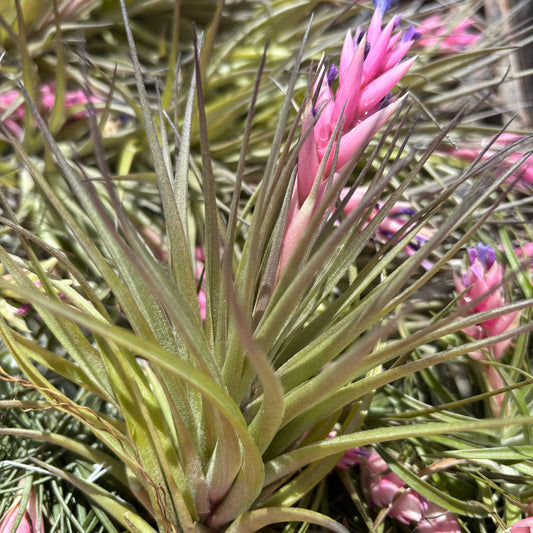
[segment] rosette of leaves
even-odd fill
[[[348,214],[314,215],[283,274],[277,280],[277,264],[298,153],[299,109],[294,119],[291,114],[306,43],[302,46],[288,78],[259,187],[240,203],[264,66],[261,62],[249,103],[229,204],[218,201],[203,85],[200,39],[196,44],[184,115],[167,130],[163,105],[152,111],[125,6],[122,2],[140,112],[157,184],[166,259],[155,256],[126,210],[107,160],[95,110],[88,105],[97,181],[85,174],[55,138],[28,91],[20,87],[49,155],[46,163],[57,181],[51,182],[20,140],[2,125],[0,131],[75,246],[67,255],[60,242],[48,243],[23,225],[7,200],[1,220],[18,246],[0,248],[0,261],[12,279],[0,279],[0,287],[30,302],[39,316],[40,328],[53,343],[43,347],[39,335],[25,336],[0,316],[0,336],[43,407],[85,426],[101,445],[57,431],[26,435],[74,453],[87,464],[105,464],[105,474],[97,480],[51,461],[40,461],[40,469],[82,491],[117,527],[131,531],[255,531],[281,523],[306,522],[343,533],[348,530],[325,511],[321,497],[309,498],[348,449],[381,443],[389,448],[391,467],[422,495],[462,516],[482,519],[491,513],[485,506],[449,495],[450,478],[422,479],[420,462],[397,460],[396,441],[413,442],[426,462],[425,451],[442,456],[460,451],[461,438],[499,448],[487,432],[510,431],[527,445],[531,419],[520,396],[510,396],[517,417],[502,419],[486,418],[474,410],[461,410],[473,398],[451,398],[445,409],[434,408],[430,394],[413,397],[412,379],[430,380],[432,369],[502,339],[501,335],[478,341],[447,342],[450,336],[483,319],[533,307],[529,293],[495,311],[464,317],[439,307],[424,308],[424,291],[449,275],[448,262],[477,234],[497,206],[497,190],[509,175],[491,176],[494,159],[468,166],[420,206],[420,211],[382,248],[372,249],[372,238],[382,218],[420,176],[433,151],[453,132],[461,117],[446,123],[437,137],[427,137],[425,147],[406,150],[411,114],[403,108],[364,158],[346,166],[344,180],[354,185],[370,181],[369,193],[358,209]],[[205,250],[204,286],[207,316],[202,320],[198,303],[199,282],[194,275],[194,246],[200,244]],[[400,255],[408,242],[435,217],[440,217],[431,239],[410,258]],[[41,266],[42,256],[56,258],[60,274],[73,280],[57,291],[57,272],[47,273]],[[391,183],[394,189],[377,216],[367,224],[368,213]],[[519,338],[522,347],[532,323],[525,322],[505,335]],[[198,129],[200,159],[196,162],[190,152],[194,119]],[[340,184],[326,191],[324,206],[340,203]],[[363,503],[354,522],[365,524],[370,510]],[[478,471],[465,469],[455,479],[477,479]],[[514,454],[516,472],[526,471],[529,464]],[[203,224],[195,224],[190,213],[200,209]],[[392,405],[401,410],[397,417],[382,413]],[[464,192],[461,204],[451,200],[459,187]],[[20,402],[19,409],[37,409],[33,401]],[[197,177],[195,196],[191,194],[190,173]],[[28,270],[38,277],[43,290],[36,288]],[[520,377],[515,390],[526,389],[528,382]],[[428,271],[420,267],[429,258],[434,263]],[[16,435],[16,428],[3,428],[4,435]],[[491,460],[506,460],[500,449]],[[333,426],[339,435],[328,439]],[[487,481],[483,490],[495,490]]]

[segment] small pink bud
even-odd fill
[[[41,512],[32,488],[29,498],[27,506],[16,530],[16,533],[44,533],[44,524]],[[0,521],[0,533],[11,533],[13,527],[16,522],[17,516],[20,510],[20,496],[17,496],[12,505]]]
[[[417,523],[423,518],[427,503],[425,499],[415,491],[407,488],[403,494],[399,493],[406,487],[405,482],[394,473],[390,471],[388,466],[378,453],[372,453],[366,460],[361,462],[361,477],[364,489],[368,496],[371,503],[379,507],[390,507],[389,514],[392,518],[395,518],[404,523]]]
[[[197,281],[199,281],[203,276],[204,267],[205,259],[205,253],[204,248],[200,246],[195,246],[195,255],[194,274]],[[198,302],[200,313],[202,320],[206,320],[206,296],[202,279],[202,283],[198,291]]]
[[[513,524],[508,531],[511,533],[533,533],[533,516],[518,521]]]
[[[389,470],[388,464],[376,453],[372,452],[367,459],[361,458],[361,477],[364,491],[369,499],[370,503],[379,507],[389,508],[388,515],[404,523],[416,526],[416,531],[420,533],[460,533],[461,529],[457,520],[452,513],[432,502],[428,501],[417,492],[406,487],[405,483],[395,474]]]
[[[528,267],[533,274],[533,242],[530,242],[514,249],[514,252],[517,257],[521,259],[521,263],[527,267]]]
[[[19,511],[19,505],[15,505],[9,509],[5,515],[0,523],[0,533],[10,533],[15,523],[17,515]],[[25,511],[23,516],[17,528],[16,533],[32,533],[31,525],[30,525],[27,511]]]

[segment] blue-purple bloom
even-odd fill
[[[329,86],[331,86],[335,80],[339,72],[337,67],[333,64],[331,64],[328,71],[327,78],[327,79]]]
[[[380,13],[381,17],[383,17],[384,13],[390,8],[391,4],[391,0],[373,0],[373,3],[379,13]]]

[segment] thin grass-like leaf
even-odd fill
[[[220,293],[221,273],[220,248],[221,244],[212,165],[210,151],[202,82],[200,60],[200,54],[203,39],[197,39],[195,33],[194,37],[196,88],[198,110],[202,164],[202,185],[204,197],[205,223],[206,227],[205,232],[205,274],[206,313],[206,329],[208,333],[210,342],[213,346],[217,334],[216,329],[218,322],[217,314],[219,307],[218,301]],[[218,360],[221,361],[221,354],[218,354]]]
[[[109,470],[112,476],[116,478],[125,488],[127,485],[127,479],[124,473],[124,467],[123,463],[112,456],[87,444],[84,444],[58,433],[52,433],[48,431],[31,430],[18,428],[0,428],[0,434],[23,437],[40,441],[46,442],[71,451],[77,455],[86,459],[92,463],[105,465]],[[33,409],[34,407],[23,403],[20,407],[25,408]],[[2,408],[11,407],[6,401],[1,403]],[[39,408],[48,408],[50,405],[44,405]]]
[[[517,417],[516,420],[492,419],[474,420],[451,423],[432,423],[420,424],[398,427],[390,427],[361,431],[357,433],[334,437],[325,442],[321,442],[288,452],[270,461],[265,464],[265,484],[267,485],[297,470],[307,464],[325,457],[360,446],[365,446],[376,443],[408,438],[412,436],[420,437],[441,434],[471,433],[480,430],[500,428],[510,424],[521,424],[525,423],[533,417]],[[474,512],[479,511],[478,506],[466,503],[463,512]]]
[[[68,481],[79,489],[99,506],[108,512],[111,516],[115,516],[123,526],[133,533],[156,533],[157,530],[153,529],[140,515],[126,505],[119,501],[111,494],[95,483],[90,483],[34,458],[35,462],[42,468],[60,478]],[[188,531],[194,531],[194,527],[189,526]]]
[[[54,105],[49,120],[50,132],[57,133],[64,119],[66,83],[65,74],[65,58],[64,47],[62,43],[62,33],[57,0],[53,0],[53,7],[56,35],[56,49],[57,65],[55,85],[54,89],[55,95]]]

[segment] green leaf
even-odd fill
[[[507,426],[528,423],[533,420],[533,417],[518,417],[510,421],[499,419],[473,419],[466,421],[451,423],[430,423],[396,427],[386,427],[358,432],[351,434],[339,436],[288,452],[270,461],[265,464],[265,486],[283,477],[296,471],[303,466],[328,456],[357,447],[370,445],[379,442],[384,442],[414,437],[421,437],[442,434],[473,433],[483,429],[501,428]]]
[[[262,528],[274,523],[300,521],[315,524],[338,533],[349,533],[347,529],[337,522],[326,516],[311,510],[296,508],[270,507],[250,511],[238,517],[227,530],[227,533],[254,533],[258,531]]]
[[[445,451],[441,454],[447,457],[453,457],[471,460],[481,460],[508,461],[512,463],[517,462],[530,462],[533,455],[533,445],[517,445],[510,446],[487,448],[475,448],[456,450]]]
[[[93,464],[101,464],[108,468],[111,475],[125,487],[128,485],[124,470],[124,464],[113,456],[94,447],[88,444],[83,443],[59,433],[53,433],[48,431],[16,428],[5,428],[0,428],[0,434],[23,437],[49,443],[68,450],[89,461]],[[24,402],[0,401],[0,407],[5,408],[36,409],[49,408],[51,404],[45,403],[37,406]]]
[[[129,331],[107,323],[73,309],[61,302],[54,301],[32,288],[30,296],[36,305],[41,305],[58,315],[81,324],[110,341],[145,358],[151,363],[173,374],[194,387],[228,420],[240,438],[242,449],[243,461],[240,473],[227,496],[214,512],[212,520],[214,524],[224,524],[248,508],[260,492],[263,481],[263,463],[259,452],[249,433],[241,412],[238,407],[216,383],[202,372],[151,341],[140,337]],[[10,284],[0,278],[0,288]],[[129,400],[127,394],[123,400]],[[116,450],[117,443],[112,447]],[[32,380],[38,377],[31,376]],[[130,416],[134,416],[133,410]]]

